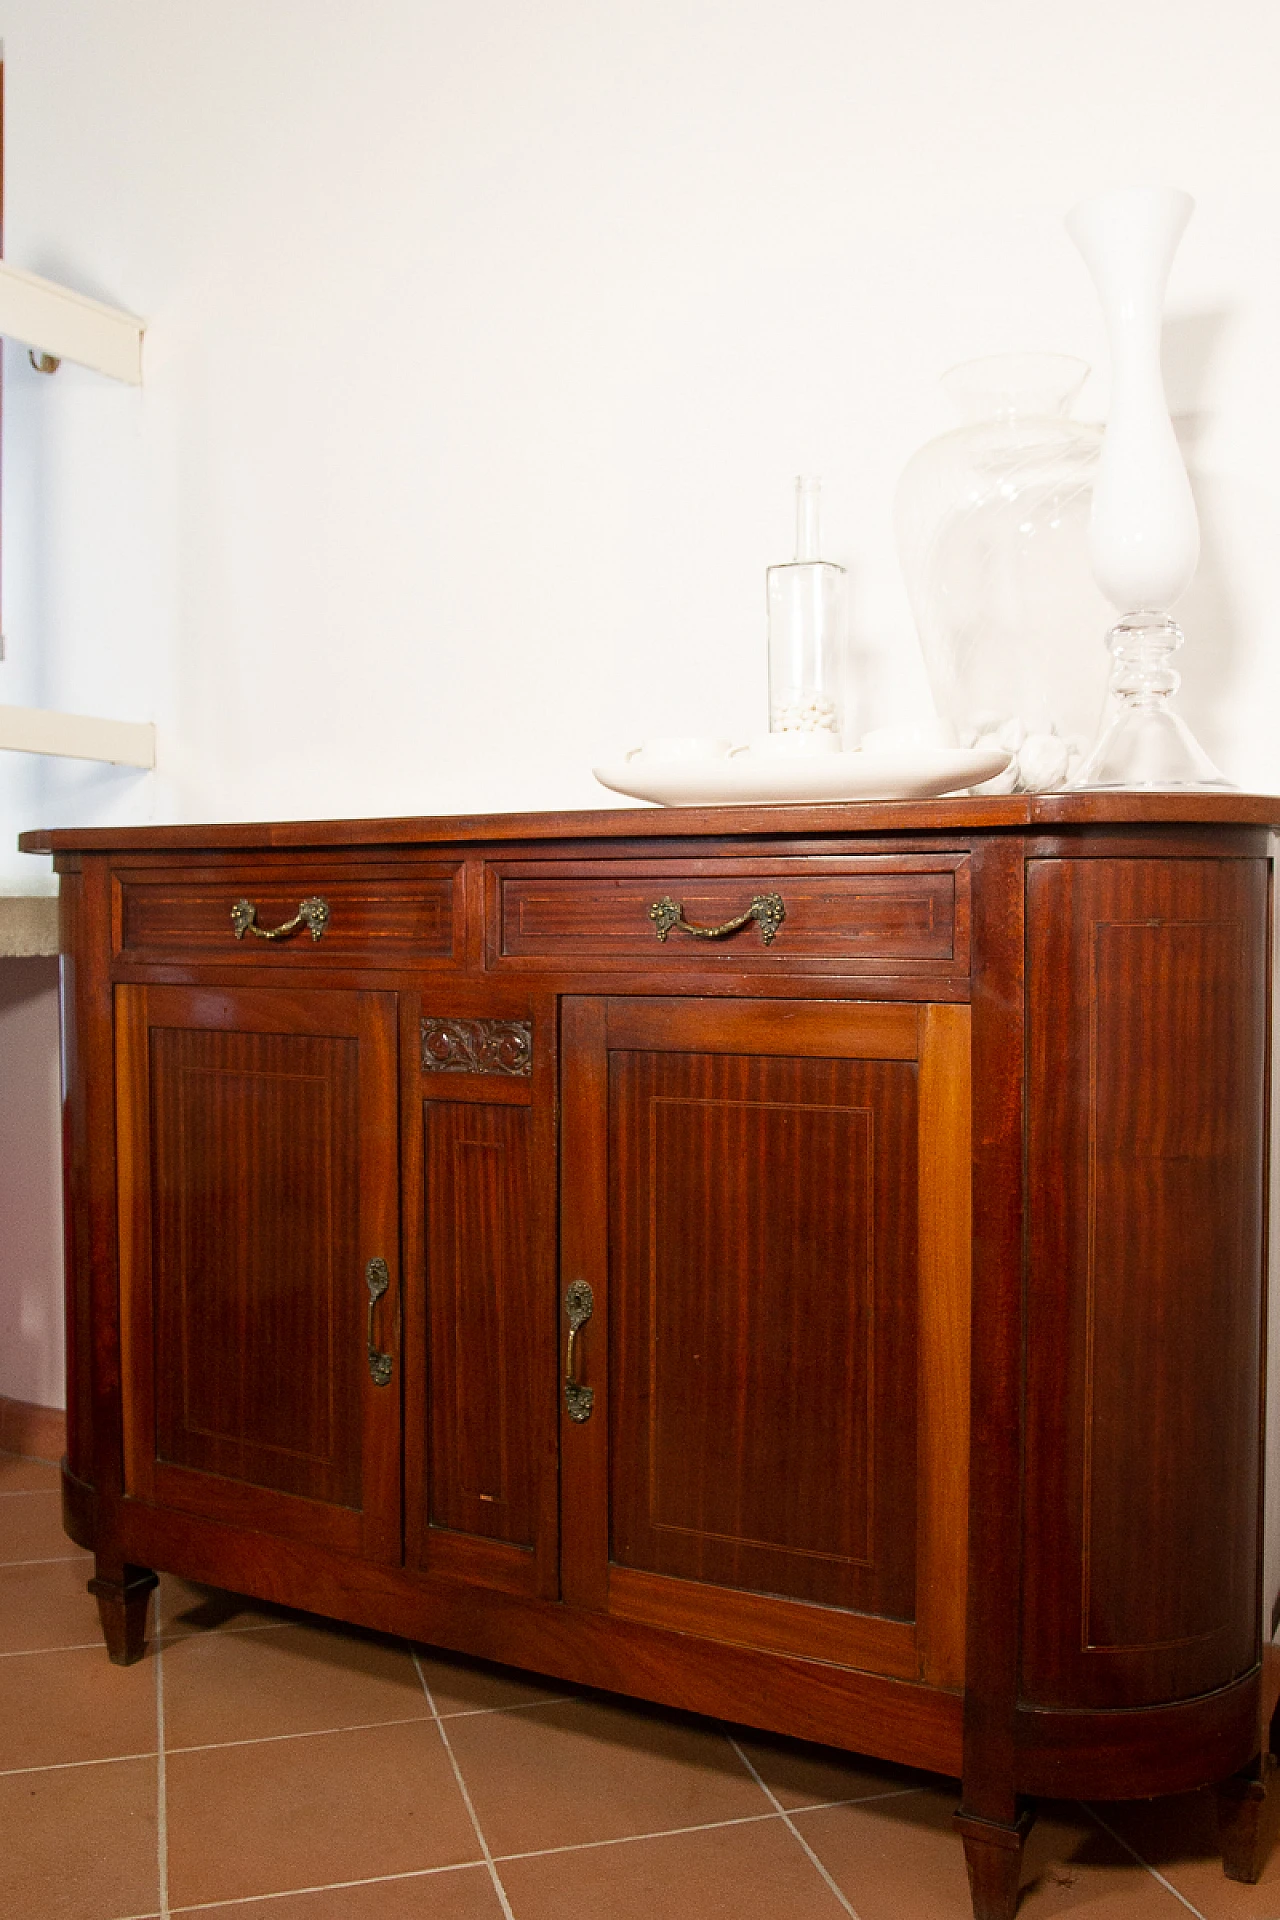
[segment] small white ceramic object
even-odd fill
[[[730,740],[701,736],[661,736],[649,739],[626,753],[625,758],[628,763],[642,762],[645,766],[678,764],[720,760],[728,756],[733,747]]]
[[[749,756],[753,759],[807,759],[840,753],[842,745],[840,735],[826,730],[800,731],[775,731],[754,738],[733,750],[733,758]]]
[[[601,785],[634,798],[670,806],[776,805],[935,797],[976,786],[999,775],[1008,765],[1011,755],[1002,749],[922,748],[911,751],[872,753],[861,751],[796,756],[741,753],[719,760],[647,763],[641,757],[592,769]]]

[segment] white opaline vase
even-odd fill
[[[1081,787],[1195,787],[1228,785],[1169,702],[1181,681],[1171,662],[1184,637],[1168,611],[1189,585],[1199,558],[1199,526],[1190,483],[1166,404],[1160,364],[1163,304],[1171,263],[1195,204],[1188,195],[1170,188],[1126,188],[1099,193],[1074,208],[1065,222],[1095,281],[1107,329],[1112,361],[1111,408],[1094,485],[1090,527],[1090,558],[1098,585],[1121,617],[1107,638],[1113,657],[1111,700],[1100,739],[1072,784]]]

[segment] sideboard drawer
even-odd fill
[[[857,971],[964,972],[969,967],[968,855],[895,856],[577,862],[570,873],[548,862],[493,863],[489,889],[489,963],[605,969],[730,967],[734,970],[774,970],[789,963]]]
[[[126,960],[196,959],[246,963],[332,966],[346,963],[402,965],[448,962],[462,947],[462,894],[456,862],[398,871],[318,869],[292,863],[286,868],[199,871],[163,869],[116,873],[114,948]]]

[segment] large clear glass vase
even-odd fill
[[[1067,785],[1093,743],[1106,695],[1110,659],[1098,636],[1113,617],[1094,580],[1088,546],[1091,491],[1102,442],[1101,428],[1068,417],[1089,368],[1068,355],[1022,354],[989,357],[953,368],[942,381],[964,424],[920,448],[902,473],[895,500],[895,528],[900,558],[938,711],[962,745],[996,744],[1013,755],[1008,769],[988,791],[1047,791]]]

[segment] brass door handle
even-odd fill
[[[374,1257],[368,1262],[365,1275],[369,1296],[369,1308],[367,1342],[367,1357],[371,1377],[375,1386],[386,1386],[390,1381],[393,1368],[393,1356],[379,1351],[374,1342],[376,1306],[389,1287],[390,1279],[387,1263],[380,1257]]]
[[[594,1303],[592,1289],[588,1283],[577,1279],[566,1290],[564,1307],[570,1325],[566,1349],[564,1390],[566,1410],[571,1420],[581,1423],[591,1416],[594,1399],[594,1390],[578,1383],[576,1367],[576,1347],[579,1331],[591,1319]]]
[[[230,911],[235,937],[240,941],[248,931],[262,939],[272,941],[286,938],[304,925],[309,928],[313,941],[318,941],[325,930],[330,917],[330,909],[326,900],[316,895],[302,899],[296,915],[278,927],[271,929],[263,928],[256,923],[257,909],[255,904],[243,898],[234,903]]]
[[[769,893],[753,896],[749,906],[743,913],[717,926],[707,927],[688,922],[684,917],[683,906],[666,895],[649,907],[648,914],[654,923],[658,940],[665,943],[672,929],[685,932],[697,938],[716,939],[726,937],[754,921],[758,924],[763,944],[770,945],[775,939],[778,928],[787,915],[781,895]]]

